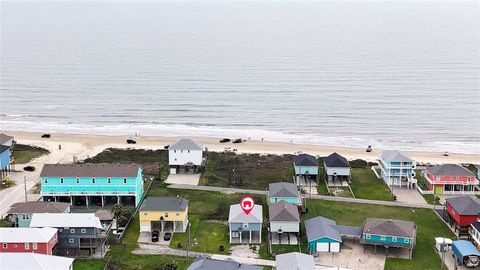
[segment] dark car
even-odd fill
[[[158,242],[159,240],[159,231],[155,230],[154,231],[153,230],[151,234],[152,240],[152,242]]]
[[[33,166],[27,166],[23,168],[25,170],[23,171],[27,171],[31,172],[35,171],[35,167]]]
[[[45,134],[41,135],[41,138],[49,138],[52,136],[49,134]]]
[[[240,138],[238,139],[233,140],[233,143],[242,143],[242,139]]]
[[[227,138],[222,138],[224,139],[220,139],[220,143],[226,143],[231,141],[231,140]]]
[[[172,234],[169,232],[168,232],[164,234],[164,239],[165,241],[169,241],[171,238]]]
[[[128,139],[126,140],[127,144],[136,144],[136,141],[131,139]]]
[[[170,145],[165,145],[164,148],[166,150],[168,150],[169,146]]]

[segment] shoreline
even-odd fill
[[[326,156],[334,152],[336,152],[350,160],[357,159],[363,159],[370,162],[376,162],[382,150],[389,150],[387,149],[374,149],[369,153],[365,152],[365,148],[359,148],[340,146],[327,146],[308,144],[288,143],[284,142],[252,140],[237,144],[227,143],[219,143],[220,138],[216,138],[192,136],[143,136],[107,135],[72,134],[60,133],[49,133],[53,136],[47,140],[40,137],[42,133],[38,132],[10,131],[3,130],[1,132],[14,137],[17,142],[23,144],[30,144],[46,148],[49,150],[58,149],[58,145],[62,143],[62,150],[66,149],[74,153],[78,153],[77,157],[81,160],[99,153],[108,148],[162,149],[167,145],[172,143],[181,138],[190,138],[201,142],[209,151],[222,152],[227,147],[238,149],[237,153],[279,154],[293,154],[299,151],[320,156]],[[480,154],[471,154],[451,153],[446,157],[440,152],[416,151],[407,151],[417,163],[443,164],[446,163],[467,163],[480,164]],[[125,143],[127,139],[133,139],[138,142],[133,145]]]

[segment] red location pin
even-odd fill
[[[250,215],[248,214],[253,210],[254,206],[254,202],[253,198],[252,198],[248,196],[244,196],[240,201],[240,206],[246,215]]]

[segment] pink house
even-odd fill
[[[459,165],[453,164],[445,164],[443,165],[439,165],[427,168],[424,173],[424,178],[428,181],[427,188],[435,194],[475,194],[480,193],[479,181],[471,171]]]

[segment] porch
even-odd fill
[[[230,243],[235,244],[247,244],[251,243],[256,244],[260,244],[261,242],[261,232],[259,231],[230,231]]]

